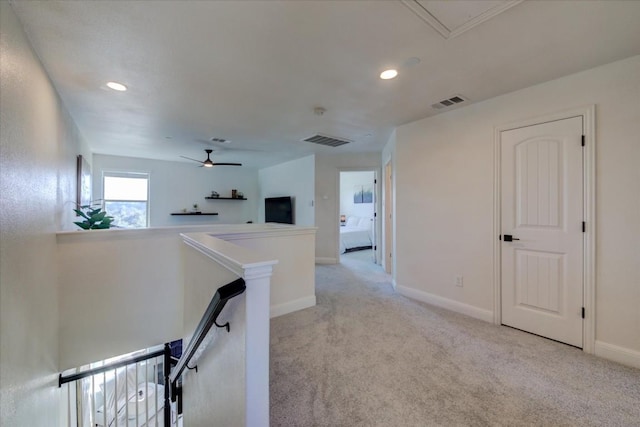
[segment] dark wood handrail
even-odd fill
[[[211,327],[215,324],[218,316],[226,304],[228,300],[243,293],[246,288],[244,279],[240,278],[230,283],[219,288],[214,295],[194,332],[190,342],[184,350],[181,357],[170,375],[169,379],[172,389],[174,389],[177,381],[203,341]]]
[[[79,380],[84,378],[157,357],[163,356],[165,393],[164,400],[164,427],[170,426],[171,418],[171,400],[175,399],[175,395],[180,395],[180,391],[177,386],[177,382],[190,361],[205,338],[208,332],[213,325],[224,327],[229,331],[229,324],[223,325],[217,325],[216,321],[228,300],[245,292],[246,286],[244,279],[240,278],[219,288],[213,296],[190,341],[179,360],[171,356],[171,347],[169,343],[165,344],[163,349],[150,353],[127,358],[104,366],[65,376],[59,374],[59,387],[67,383]],[[171,370],[172,364],[176,367]]]

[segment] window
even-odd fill
[[[113,172],[103,172],[104,206],[105,212],[114,217],[113,224],[118,227],[127,228],[143,228],[148,226],[149,208],[148,204],[149,174],[145,173]]]

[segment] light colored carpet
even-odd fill
[[[361,253],[343,255],[341,265],[316,267],[317,306],[271,320],[271,345],[270,392],[271,426],[640,426],[640,371],[585,354],[581,350],[505,327],[497,326],[408,299],[395,293],[386,274]]]

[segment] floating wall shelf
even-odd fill
[[[176,213],[171,213],[172,216],[178,216],[197,215],[208,215],[210,216],[214,215],[218,215],[218,213],[210,212],[178,212]]]
[[[205,197],[206,200],[247,200],[246,198],[242,197],[243,198],[238,197],[234,198],[230,197]]]

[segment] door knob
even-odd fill
[[[515,238],[511,235],[509,235],[505,234],[504,236],[503,234],[503,240],[506,242],[514,241],[516,240],[520,240],[519,238]]]

